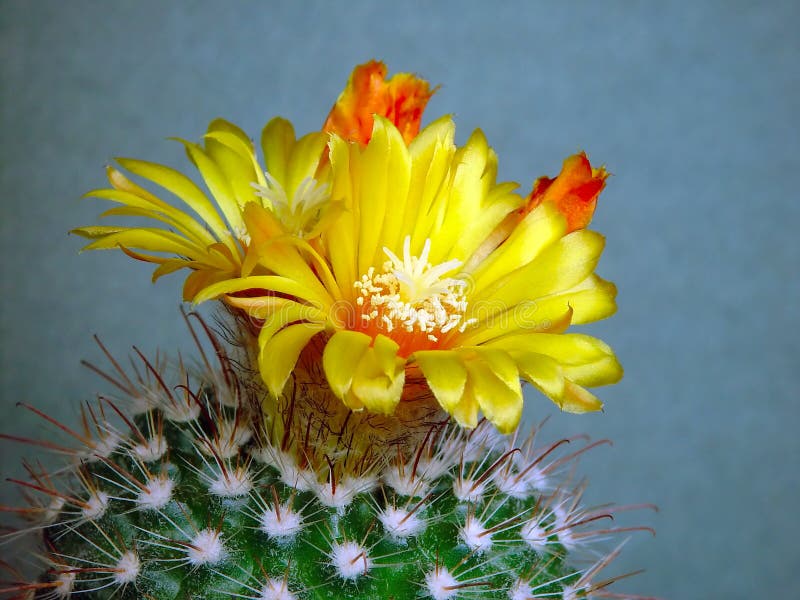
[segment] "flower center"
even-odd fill
[[[308,237],[319,222],[323,211],[330,198],[329,185],[320,183],[311,178],[305,178],[298,186],[291,198],[281,184],[269,173],[265,171],[266,185],[251,184],[256,191],[256,195],[269,201],[272,210],[284,226],[288,232],[301,237]]]
[[[462,332],[474,321],[465,319],[467,304],[465,293],[466,281],[443,276],[460,267],[461,262],[455,259],[434,266],[429,263],[430,239],[426,241],[419,258],[410,254],[410,236],[404,239],[404,250],[402,260],[387,248],[383,249],[389,259],[383,265],[380,273],[373,266],[354,285],[357,291],[356,302],[361,311],[359,327],[374,335],[380,333],[392,338],[401,345],[401,352],[409,353],[439,344],[447,333],[455,330]]]

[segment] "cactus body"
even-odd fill
[[[180,367],[171,383],[163,369],[143,358],[141,375],[106,374],[124,393],[87,406],[84,432],[70,468],[56,475],[32,472],[32,483],[20,482],[42,525],[49,564],[36,598],[152,599],[156,600],[246,598],[269,600],[357,598],[430,599],[473,598],[576,598],[593,594],[593,577],[615,553],[580,567],[568,555],[599,534],[586,526],[611,516],[613,509],[591,510],[579,508],[581,488],[569,488],[573,457],[582,452],[566,439],[547,446],[500,436],[487,421],[471,432],[453,424],[432,408],[415,407],[390,418],[353,413],[312,385],[313,372],[305,382],[296,380],[282,400],[261,404],[266,396],[256,376],[225,355],[220,341],[212,337],[220,364],[212,368],[209,362],[191,377]]]

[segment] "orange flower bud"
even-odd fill
[[[585,153],[581,152],[566,159],[559,175],[555,178],[541,177],[536,180],[524,211],[529,212],[544,202],[551,202],[567,219],[567,232],[584,228],[590,223],[595,209],[597,198],[604,187],[609,174],[604,167],[592,168]]]
[[[322,130],[335,133],[350,141],[356,141],[365,145],[370,140],[375,113],[387,118],[399,129],[407,145],[418,134],[423,111],[428,101],[436,90],[431,89],[428,82],[409,73],[399,73],[386,80],[387,69],[384,63],[374,60],[358,66],[354,69],[345,88],[330,111]]]

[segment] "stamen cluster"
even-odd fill
[[[354,285],[358,293],[356,303],[362,308],[361,325],[372,326],[390,335],[396,329],[411,333],[423,333],[429,341],[438,342],[442,336],[455,329],[462,333],[473,321],[464,319],[468,304],[465,293],[467,282],[461,279],[442,277],[447,273],[459,267],[461,261],[453,260],[434,266],[428,261],[431,240],[427,240],[420,257],[410,255],[410,238],[406,237],[404,248],[404,260],[400,259],[386,247],[384,251],[389,258],[382,266],[380,273],[372,266]]]

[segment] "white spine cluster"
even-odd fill
[[[65,570],[67,571],[59,572],[55,580],[56,584],[54,592],[56,598],[67,598],[71,596],[73,591],[75,581],[77,576],[75,571]]]
[[[133,445],[131,449],[134,455],[141,460],[145,462],[155,462],[160,460],[166,453],[168,449],[166,439],[162,436],[155,436],[144,443]]]
[[[210,565],[217,564],[228,555],[222,540],[222,535],[219,531],[212,529],[204,529],[197,534],[187,545],[186,550],[187,561],[193,566]]]
[[[209,486],[209,491],[213,494],[220,497],[239,497],[247,495],[253,487],[253,483],[248,468],[244,466],[240,466],[232,469],[227,469],[219,473],[217,478],[214,479]]]
[[[420,534],[425,528],[425,522],[417,515],[417,511],[412,512],[401,508],[389,507],[379,513],[378,518],[387,533],[393,538],[399,540],[404,540],[408,538]]]
[[[456,579],[446,568],[439,566],[425,575],[425,592],[434,600],[449,600],[457,596],[459,587]]]
[[[354,580],[363,575],[367,574],[372,566],[372,562],[368,554],[368,550],[356,542],[350,541],[346,541],[340,544],[336,543],[332,544],[330,555],[329,554],[331,564],[340,578],[347,580]]]
[[[460,537],[470,550],[480,553],[487,551],[492,547],[492,539],[491,535],[478,518],[468,513],[463,527],[460,532]]]
[[[297,600],[297,597],[289,591],[286,580],[280,579],[270,578],[266,583],[262,589],[258,600]]]
[[[141,568],[139,557],[135,552],[129,550],[123,553],[121,557],[115,566],[114,582],[119,585],[124,585],[132,583],[136,580],[139,575]]]
[[[286,504],[281,506],[276,506],[269,508],[262,513],[260,519],[260,529],[270,537],[282,541],[287,541],[292,539],[302,530],[303,524],[303,519],[301,514],[291,509],[290,505]]]
[[[148,479],[144,487],[139,493],[136,499],[136,503],[140,509],[147,510],[157,510],[162,508],[170,502],[175,482],[164,474]]]
[[[89,520],[96,520],[102,518],[106,511],[107,510],[110,499],[109,495],[105,492],[101,491],[95,491],[85,501],[84,505],[81,512],[83,517]]]

